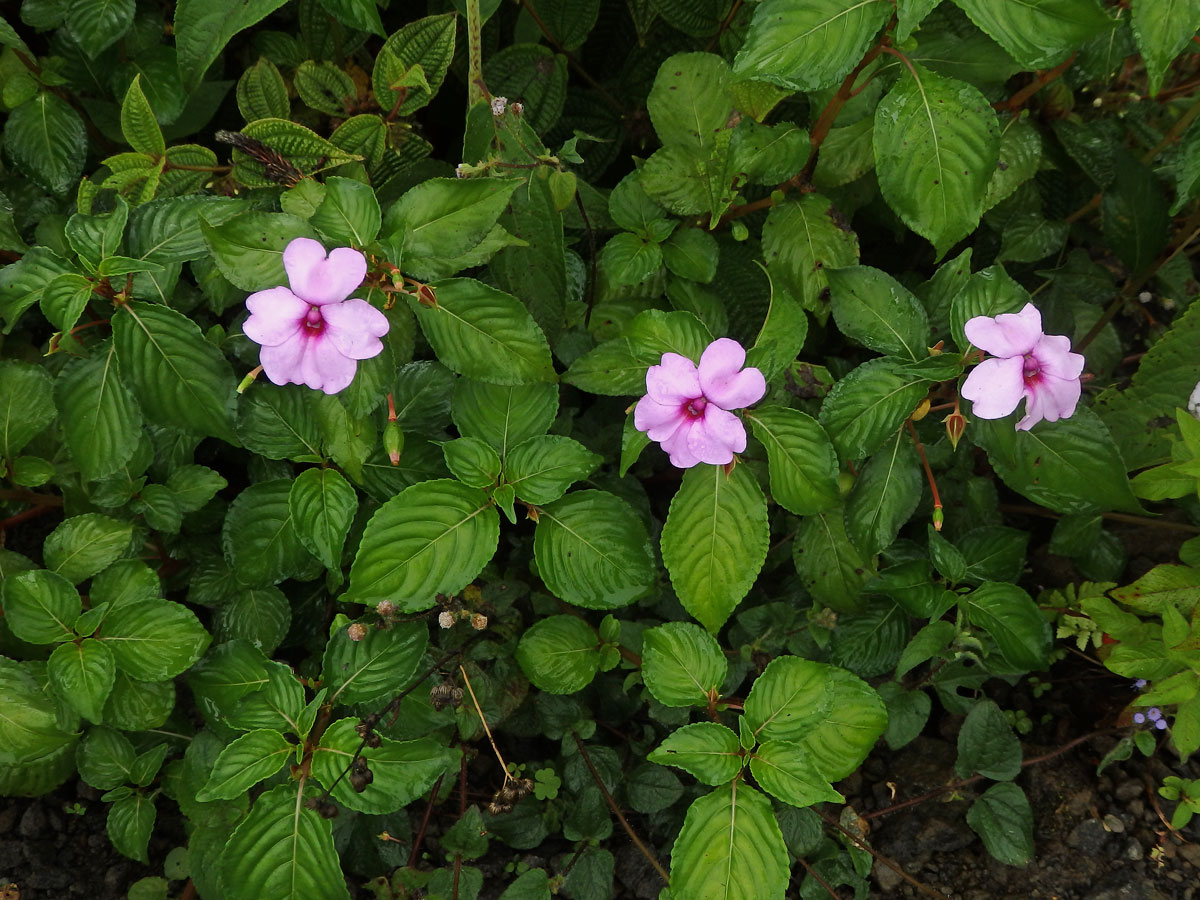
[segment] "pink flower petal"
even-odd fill
[[[974,368],[965,380],[960,391],[962,397],[973,402],[973,413],[981,419],[996,419],[1005,417],[1014,411],[1024,394],[1024,359],[1020,355],[1005,359],[987,359]]]
[[[321,313],[325,323],[324,337],[332,341],[340,353],[347,358],[356,360],[371,358],[382,352],[383,346],[379,338],[387,333],[389,326],[386,316],[364,300],[354,299],[321,307]]]
[[[681,404],[668,405],[657,403],[647,395],[639,400],[634,410],[634,420],[635,428],[646,433],[651,440],[662,442],[675,433],[681,424],[690,419]]]
[[[353,380],[356,373],[357,364],[355,360],[342,355],[326,333],[317,339],[311,340],[302,364],[306,384],[315,389],[319,389],[328,394],[335,394],[346,388]]]
[[[278,345],[290,339],[301,326],[310,305],[298,298],[287,287],[277,287],[251,294],[246,300],[246,305],[251,314],[243,325],[243,333],[253,341],[266,346]]]
[[[1081,354],[1070,352],[1071,343],[1068,337],[1061,335],[1044,335],[1033,349],[1032,354],[1042,371],[1060,379],[1078,379],[1085,365],[1085,359]]]
[[[702,354],[698,371],[701,386],[707,399],[723,409],[728,410],[741,408],[757,402],[766,392],[765,379],[760,370],[752,367],[742,370],[745,360],[745,351],[737,341],[722,337],[710,344]]]
[[[1022,356],[1030,352],[1042,336],[1042,326],[1040,313],[1032,303],[1027,303],[1020,312],[1013,314],[1002,314],[995,317],[980,316],[974,317],[965,323],[964,330],[967,339],[975,346],[994,356],[1005,357]]]
[[[691,450],[689,446],[689,436],[699,420],[689,418],[680,425],[673,434],[661,441],[661,448],[669,454],[670,462],[677,467],[685,469],[698,464],[700,460]]]
[[[732,461],[734,453],[744,451],[746,446],[746,435],[744,427],[740,419],[731,413],[710,404],[705,410],[703,417],[693,425],[688,435],[687,449],[701,462],[722,465]]]
[[[1026,430],[1040,418],[1052,422],[1071,416],[1075,410],[1081,395],[1081,384],[1078,377],[1064,379],[1043,373],[1040,381],[1031,387],[1027,393],[1029,400],[1026,405],[1026,419],[1030,419],[1036,410],[1038,419],[1033,419],[1024,429],[1019,422],[1018,429]]]
[[[336,248],[326,256],[325,248],[317,241],[306,238],[296,238],[289,243],[283,252],[283,261],[293,293],[313,305],[323,305],[343,301],[362,283],[367,271],[367,262],[362,253],[351,248]]]
[[[282,385],[289,383],[303,384],[301,365],[308,337],[299,332],[290,339],[277,345],[263,346],[260,352],[260,362],[268,379],[275,384]]]
[[[677,405],[702,396],[699,380],[695,364],[690,360],[678,354],[668,352],[663,354],[660,365],[648,367],[646,378],[647,394],[655,402],[667,405]]]

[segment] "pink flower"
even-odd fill
[[[262,346],[259,358],[266,376],[275,384],[297,383],[332,395],[346,388],[355,377],[357,360],[372,358],[384,349],[380,339],[390,326],[385,316],[363,299],[346,299],[362,282],[368,267],[362,252],[349,248],[337,248],[328,254],[319,242],[304,237],[291,240],[282,254],[290,288],[281,286],[257,292],[247,297],[246,304],[251,314],[242,326],[245,335]]]
[[[744,368],[746,353],[734,339],[722,338],[710,344],[702,354],[699,365],[676,353],[664,353],[660,365],[649,367],[646,378],[647,394],[638,402],[634,411],[634,426],[660,445],[669,454],[671,463],[680,468],[689,468],[699,463],[726,464],[746,448],[746,432],[741,420],[729,411],[756,403],[765,394],[766,386],[764,376],[756,367]]]
[[[1028,302],[1020,312],[993,317],[977,316],[966,322],[964,329],[970,343],[995,357],[982,362],[969,374],[961,389],[961,396],[972,401],[974,413],[982,419],[1004,418],[1016,409],[1022,398],[1026,398],[1025,416],[1015,425],[1018,430],[1028,430],[1043,419],[1052,422],[1073,414],[1081,394],[1080,378],[1085,362],[1083,355],[1071,352],[1069,337],[1043,334],[1040,312]]]

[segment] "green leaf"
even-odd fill
[[[653,557],[644,524],[625,501],[603,491],[587,490],[575,492],[543,507],[540,512],[534,538],[534,554],[540,576],[554,594],[572,604],[593,609],[612,609],[627,606],[650,592],[655,578]]]
[[[344,602],[374,603],[383,598],[391,599],[403,612],[417,612],[434,606],[436,594],[456,594],[476,577],[496,551],[499,533],[498,515],[482,491],[448,480],[434,480],[411,486],[380,507],[367,524],[350,573],[350,588]]]
[[[1141,507],[1131,489],[1120,452],[1101,420],[1088,408],[1079,406],[1071,417],[1053,423],[1041,422],[1029,431],[1016,431],[1010,419],[974,421],[971,433],[976,442],[985,449],[996,472],[1009,487],[1038,504],[1064,514],[1073,514],[1114,510],[1141,512]]]
[[[747,351],[746,365],[758,368],[768,382],[773,380],[796,360],[806,340],[808,331],[808,320],[801,305],[787,291],[777,290],[772,281],[770,302],[765,319],[753,346]]]
[[[316,234],[305,221],[289,214],[251,211],[239,215],[219,225],[211,225],[202,219],[200,229],[222,275],[238,288],[247,291],[255,291],[287,284],[288,280],[283,264],[282,256],[284,248],[296,237],[316,238]]]
[[[767,449],[772,499],[794,514],[803,516],[819,513],[838,505],[840,498],[837,460],[831,441],[819,423],[807,414],[789,408],[767,406],[748,411],[743,415],[753,426],[755,436]]]
[[[68,518],[47,537],[43,552],[46,566],[76,584],[105,569],[127,550],[132,533],[132,525],[103,515],[93,513]]]
[[[264,587],[276,584],[298,573],[310,557],[298,533],[289,502],[292,479],[279,479],[251,485],[241,492],[229,506],[222,531],[222,542],[226,558],[241,584],[253,587]]]
[[[793,559],[802,583],[818,603],[840,612],[859,612],[862,607],[861,595],[864,583],[874,574],[874,565],[870,557],[863,554],[850,539],[846,531],[845,516],[840,509],[835,508],[804,519],[793,543]]]
[[[153,829],[156,817],[156,810],[152,798],[144,794],[137,792],[119,799],[110,807],[106,823],[106,832],[115,849],[129,858],[148,864],[148,845]]]
[[[151,260],[161,264],[191,260],[211,255],[201,232],[201,223],[221,224],[244,210],[244,202],[232,198],[198,195],[154,200],[137,207],[130,215],[127,239],[130,253],[134,257]]]
[[[753,474],[744,466],[737,466],[728,474],[719,466],[700,464],[688,470],[671,504],[661,537],[662,557],[682,606],[711,632],[717,632],[752,586],[766,558],[769,536],[765,498]]]
[[[539,134],[544,134],[557,123],[562,114],[567,92],[567,58],[538,43],[519,43],[507,46],[485,57],[483,68],[484,81],[494,95],[519,98],[522,105],[522,116],[529,127]]]
[[[642,677],[657,702],[670,707],[707,706],[719,693],[719,689],[727,674],[728,664],[717,641],[710,633],[690,623],[670,622],[643,632],[642,659]]]
[[[219,859],[225,900],[260,900],[266,896],[280,900],[348,900],[349,895],[333,842],[331,822],[304,805],[304,784],[290,783],[276,787],[260,796],[230,837]]]
[[[1154,263],[1158,255],[1166,246],[1170,231],[1170,219],[1167,200],[1161,184],[1148,166],[1129,154],[1119,156],[1115,182],[1104,192],[1101,210],[1105,239],[1109,246],[1134,274],[1141,273]]]
[[[1040,166],[1042,155],[1042,143],[1039,131],[1026,119],[1017,119],[1005,125],[1001,138],[999,160],[989,182],[984,203],[985,210],[990,209],[1008,197],[1023,183],[1034,177]]]
[[[991,786],[973,802],[966,815],[967,824],[981,837],[988,852],[996,859],[1008,865],[1025,866],[1032,858],[1034,850],[1032,809],[1024,792],[1019,786],[1011,783],[999,783]]]
[[[887,722],[886,710],[878,694],[862,680],[843,669],[791,656],[781,656],[772,661],[755,681],[744,703],[745,718],[760,740],[792,740],[802,745],[820,773],[829,781],[837,781],[856,769],[885,730]]]
[[[626,232],[621,232],[610,239],[601,251],[600,266],[612,283],[619,286],[639,284],[658,272],[663,262],[662,247],[654,241]]]
[[[730,781],[741,771],[745,763],[738,737],[732,730],[718,723],[705,722],[685,726],[672,732],[647,758],[656,764],[674,766],[688,772],[705,784],[720,785]]]
[[[838,327],[845,335],[867,347],[881,353],[904,357],[917,361],[926,358],[931,335],[925,309],[908,290],[884,272],[867,266],[853,266],[828,272],[833,315]]]
[[[331,62],[306,60],[296,69],[293,84],[302,102],[312,109],[330,116],[341,117],[345,115],[349,106],[357,99],[357,90],[353,80],[348,74]]]
[[[964,534],[957,543],[967,564],[966,579],[971,583],[1018,581],[1024,568],[1026,550],[1030,537],[1029,533],[1021,530],[1002,526],[980,526]],[[1060,519],[1060,523],[1068,520]]]
[[[888,716],[888,727],[884,736],[890,749],[898,750],[908,745],[920,735],[928,721],[932,705],[929,693],[919,689],[905,691],[898,682],[890,681],[880,685],[879,692],[886,704]]]
[[[376,57],[372,77],[372,84],[375,97],[382,109],[393,116],[408,116],[428,103],[441,85],[454,54],[456,17],[453,13],[424,17],[409,24],[389,36]],[[418,65],[429,88],[419,83],[408,83],[403,94],[397,88]]]
[[[369,186],[355,180],[331,175],[325,182],[326,189],[324,199],[309,220],[309,224],[329,240],[337,245],[364,248],[374,240],[381,226],[381,213],[375,193]]]
[[[0,710],[0,766],[26,766],[44,760],[73,743],[77,735],[60,726],[55,713],[55,701],[45,693],[26,666],[0,656],[0,694],[5,701]]]
[[[904,431],[898,431],[890,441],[865,464],[846,500],[845,521],[847,533],[864,556],[870,556],[890,546],[901,528],[911,517],[922,495],[923,482],[916,450]]]
[[[497,483],[502,467],[501,461],[495,450],[483,440],[477,438],[463,437],[442,444],[442,450],[448,468],[453,476],[465,485],[478,488],[487,488]]]
[[[734,73],[740,77],[767,81],[793,90],[812,91],[837,84],[862,58],[870,42],[892,13],[894,7],[885,0],[822,0],[801,4],[792,3],[787,0],[766,0],[756,8],[746,39],[735,60]]]
[[[360,793],[355,791],[347,778],[343,778],[332,790],[333,797],[344,806],[363,813],[378,815],[390,813],[400,809],[422,796],[455,759],[456,755],[434,740],[427,738],[403,741],[382,738],[379,747],[364,747],[360,755],[366,762],[373,776],[371,783]],[[349,764],[353,754],[363,743],[355,728],[359,720],[355,718],[343,718],[332,725],[322,737],[320,745],[313,751],[312,766],[314,776],[325,785],[331,785]]]
[[[965,284],[953,298],[950,305],[950,318],[951,334],[960,350],[965,353],[972,346],[965,336],[964,327],[966,322],[977,316],[995,317],[1001,314],[1018,312],[1031,298],[1027,291],[1010,276],[1001,265],[993,265],[969,276]]]
[[[331,637],[324,653],[322,675],[324,684],[330,691],[329,701],[350,704],[366,703],[408,687],[407,683],[416,672],[426,648],[428,631],[423,622],[395,624],[388,629],[369,627],[366,637],[359,641],[352,641],[343,627]]]
[[[258,22],[284,4],[284,0],[194,0],[179,0],[175,8],[174,27],[179,68],[185,90],[194,90],[199,84],[204,74],[234,35]]]
[[[489,233],[507,206],[513,193],[523,181],[516,179],[480,178],[465,179],[435,178],[423,182],[411,189],[388,209],[384,220],[383,241],[392,243],[404,260],[404,267],[421,277],[420,260],[429,257],[438,258],[457,257],[476,247]]]
[[[978,226],[989,181],[999,159],[1000,135],[996,115],[984,95],[967,83],[943,77],[918,66],[904,72],[876,109],[874,143],[881,191],[889,205],[909,227],[931,241],[939,257]]]
[[[288,505],[293,527],[301,543],[329,569],[340,569],[341,553],[353,517],[358,508],[358,500],[355,491],[335,469],[307,469],[292,482],[288,496]]]
[[[917,30],[924,19],[942,0],[898,0],[897,7],[897,22],[894,39],[898,43],[904,43],[914,31]]]
[[[664,312],[657,310],[648,310],[638,314],[627,326],[622,337],[606,341],[573,362],[562,380],[588,392],[612,396],[640,394],[645,392],[646,371],[650,366],[659,364],[663,353],[675,352],[696,361],[713,338],[706,326],[688,311]]]
[[[255,785],[279,771],[295,751],[295,746],[290,743],[276,730],[257,729],[242,734],[224,748],[212,766],[208,780],[195,796],[198,801],[203,802],[220,799],[237,800]]]
[[[275,151],[295,169],[291,177],[315,174],[340,165],[361,160],[359,155],[344,150],[302,125],[284,118],[272,118],[254,121],[244,127],[241,133]],[[235,148],[231,154],[234,164],[233,177],[247,186],[266,187],[275,185],[278,181],[267,176],[266,165],[255,157]]]
[[[192,666],[203,654],[211,639],[194,614],[182,604],[162,600],[120,605],[109,610],[99,637],[112,652],[118,667],[134,678],[143,681],[161,681],[178,676]]]
[[[734,782],[694,801],[688,809],[682,828],[672,848],[670,890],[673,897],[685,900],[774,900],[784,896],[789,878],[789,856],[770,802],[765,796],[740,782]]]
[[[236,88],[236,99],[238,107],[244,119],[249,122],[265,118],[287,118],[290,110],[287,87],[278,69],[272,61],[265,57],[260,57],[256,63],[245,70],[239,79]]]
[[[874,454],[913,412],[927,392],[927,384],[923,379],[905,372],[902,360],[886,357],[870,360],[854,369],[838,381],[823,401],[818,419],[831,438],[840,457],[844,459],[861,459]]]
[[[544,505],[560,499],[570,485],[591,475],[602,462],[602,458],[571,438],[558,435],[538,435],[521,442],[512,448],[505,462],[505,482],[512,485],[517,496],[531,504]]]
[[[990,700],[982,700],[974,705],[963,723],[958,736],[958,753],[954,769],[961,779],[977,773],[994,780],[1005,781],[1013,779],[1020,772],[1022,755],[1019,741],[998,705]]]
[[[1062,61],[1074,50],[1090,39],[1113,27],[1116,20],[1110,19],[1095,0],[1038,0],[1017,4],[998,4],[990,0],[954,0],[979,28],[1005,48],[1026,69],[1048,69]]]
[[[122,373],[128,378],[146,416],[154,422],[208,435],[236,444],[233,428],[233,411],[235,384],[229,363],[217,348],[203,339],[198,326],[180,313],[166,307],[140,302],[129,302],[116,311],[112,319],[114,342]]]
[[[39,301],[40,308],[48,320],[61,331],[68,332],[74,327],[92,295],[93,283],[88,279],[75,273],[65,273],[53,279],[44,289]]]
[[[1022,670],[1041,670],[1047,666],[1051,647],[1051,629],[1038,607],[1025,591],[1015,585],[990,581],[976,589],[961,602],[971,623],[984,629],[996,642],[1004,658],[1013,666]]]
[[[54,417],[51,381],[43,367],[14,360],[0,362],[0,454],[5,459],[13,459]]]
[[[760,785],[769,793],[792,806],[805,807],[822,802],[844,802],[844,797],[832,787],[807,757],[805,747],[790,741],[771,740],[763,743],[755,751],[750,760],[750,770]]]
[[[663,261],[669,270],[680,277],[707,284],[711,282],[716,274],[719,252],[717,242],[709,232],[697,228],[677,229],[661,246]]]
[[[132,744],[126,736],[110,727],[94,727],[89,729],[78,746],[76,756],[80,777],[89,785],[98,790],[105,791],[115,789],[131,780],[132,770],[136,755]]]
[[[141,88],[141,75],[137,74],[131,82],[125,94],[121,109],[121,131],[126,140],[136,152],[155,155],[165,154],[165,142],[154,112]],[[132,1],[129,8],[132,12]]]
[[[515,652],[516,660],[535,687],[552,694],[573,694],[590,684],[599,669],[600,659],[599,642],[596,634],[583,620],[571,615],[557,615],[537,620],[523,634]]]
[[[545,337],[525,308],[515,297],[472,279],[460,278],[441,281],[433,285],[437,298],[437,307],[430,308],[411,302],[423,332],[442,362],[458,373],[477,380],[503,385],[554,381],[556,377]]]
[[[301,386],[254,384],[240,397],[236,427],[238,437],[247,450],[270,459],[289,459],[302,462],[322,462],[320,427],[308,401],[309,390]]]
[[[78,113],[62,99],[48,91],[43,91],[34,98],[22,104],[8,114],[3,133],[3,141],[6,153],[18,170],[48,192],[63,195],[74,189],[82,173],[86,158],[88,142],[84,122]]]
[[[81,715],[91,722],[100,723],[103,719],[104,704],[112,690],[115,680],[115,663],[111,651],[101,642],[92,638],[87,638],[78,643],[70,642],[58,646],[48,660],[47,674],[52,688]]]
[[[38,569],[6,576],[0,584],[0,601],[3,605],[5,624],[19,640],[35,644],[47,644],[70,640],[74,637],[73,625],[82,608],[80,597],[70,581],[57,573],[42,569]]]
[[[646,107],[657,134],[664,145],[677,147],[704,160],[716,145],[717,133],[727,128],[732,102],[729,92],[730,66],[718,55],[706,53],[684,53],[668,57],[660,67],[646,102]]]
[[[321,6],[332,16],[347,27],[371,33],[381,37],[386,36],[375,0],[320,0]]]

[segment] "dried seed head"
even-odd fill
[[[506,97],[493,97],[490,103],[492,114],[498,117],[504,114],[508,102]]]
[[[488,621],[487,617],[485,615],[478,613],[471,614],[470,622],[472,627],[477,631],[481,631],[487,627]]]
[[[516,800],[518,801],[533,792],[534,787],[534,783],[531,779],[525,778],[513,780],[510,784],[510,788],[516,796]]]
[[[435,709],[440,711],[447,706],[453,706],[457,708],[461,703],[463,696],[463,689],[447,682],[436,685],[430,690],[430,702]]]
[[[362,641],[368,635],[368,630],[366,626],[360,623],[353,623],[347,627],[347,635],[351,641]]]
[[[455,619],[454,615],[449,610],[443,610],[438,617],[438,622],[441,628],[448,629],[454,625]]]
[[[383,619],[388,619],[396,614],[396,606],[391,600],[382,600],[377,604],[376,611]]]

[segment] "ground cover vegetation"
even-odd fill
[[[112,845],[143,863],[158,821],[181,820],[181,845],[129,897],[234,900],[615,897],[615,854],[635,850],[656,896],[684,900],[863,897],[880,862],[927,895],[942,896],[871,847],[869,823],[843,787],[878,745],[898,755],[929,728],[954,734],[958,754],[944,784],[924,794],[893,784],[897,809],[972,786],[966,821],[995,860],[1021,867],[1038,853],[1022,770],[1090,740],[1109,764],[1148,757],[1185,762],[1200,746],[1200,320],[1191,256],[1200,233],[1200,0],[519,0],[175,0],[24,0],[1,20],[0,276],[0,795],[39,796],[76,777],[101,795]],[[1111,711],[1095,728],[1030,759],[1019,740],[1044,718],[997,703],[1068,656],[1101,672]],[[1172,774],[1158,785],[1165,825],[1177,834],[1200,809],[1200,782]],[[1168,561],[1134,566],[1114,527],[1160,534]]]

